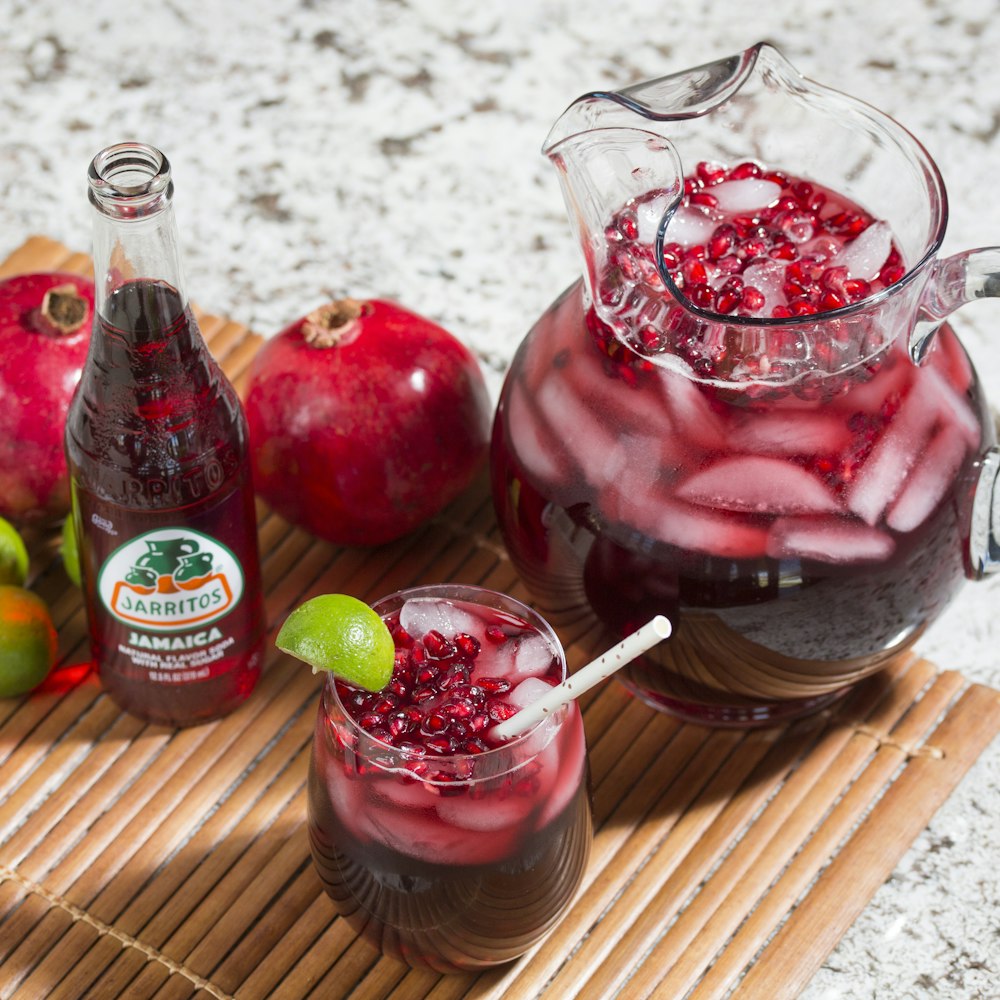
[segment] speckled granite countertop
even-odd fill
[[[677,0],[673,3],[611,0],[450,0],[285,0],[176,0],[139,7],[105,2],[69,5],[49,0],[0,0],[0,258],[37,232],[80,250],[90,247],[90,218],[84,190],[85,169],[96,150],[124,138],[138,138],[163,148],[172,160],[189,289],[194,299],[267,335],[332,294],[391,296],[439,320],[480,353],[495,394],[514,349],[532,321],[579,270],[554,173],[539,153],[540,142],[565,105],[586,90],[618,87],[737,52],[762,38],[776,42],[802,72],[882,107],[918,135],[942,168],[952,201],[946,251],[1000,242],[1000,57],[1000,19],[995,0],[923,0],[748,3],[744,0]],[[806,1000],[999,997],[1000,993],[1000,746],[993,745],[937,816],[805,992]],[[1000,688],[998,581],[968,587],[917,647],[929,658]],[[984,303],[965,309],[956,323],[992,398],[1000,401],[1000,306]]]

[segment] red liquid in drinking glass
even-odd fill
[[[498,747],[490,738],[490,728],[535,699],[563,677],[564,663],[553,638],[512,612],[478,603],[472,590],[465,600],[418,597],[382,613],[394,634],[398,654],[393,679],[386,691],[370,693],[328,680],[319,709],[309,781],[309,826],[313,857],[325,889],[352,927],[389,956],[442,971],[487,968],[519,956],[544,935],[568,906],[582,877],[592,838],[582,721],[575,703],[524,736]]]
[[[888,227],[831,191],[748,163],[731,170],[702,163],[664,237],[663,256],[676,287],[697,307],[716,314],[715,327],[703,326],[666,291],[651,258],[652,236],[668,200],[656,191],[621,210],[606,229],[609,251],[597,281],[606,315],[627,316],[638,347],[669,360],[663,367],[620,342],[575,286],[546,313],[523,343],[504,387],[494,431],[492,463],[495,501],[507,545],[519,570],[550,620],[585,631],[596,617],[614,636],[626,635],[658,612],[674,620],[674,637],[626,670],[626,684],[653,704],[720,724],[744,724],[808,711],[912,643],[949,600],[963,579],[963,536],[974,483],[972,467],[990,431],[977,380],[951,329],[944,326],[925,365],[912,364],[901,336],[883,347],[861,318],[831,323],[812,341],[793,328],[725,325],[726,315],[802,319],[866,299],[902,279],[904,268]],[[798,377],[774,382],[783,363]],[[695,377],[668,366],[672,355]]]

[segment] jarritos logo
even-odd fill
[[[126,623],[150,630],[170,632],[199,627],[219,619],[233,609],[242,597],[245,582],[239,562],[230,550],[207,535],[188,529],[160,529],[138,536],[115,550],[103,565],[98,578],[98,593],[103,603],[116,618]]]

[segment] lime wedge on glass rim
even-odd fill
[[[9,585],[20,586],[24,584],[27,577],[29,565],[29,556],[24,541],[11,523],[0,517],[0,585]]]
[[[326,671],[351,684],[373,691],[382,690],[391,680],[395,652],[393,639],[385,623],[368,605],[350,595],[330,594],[312,598],[293,610],[282,626],[274,642],[280,650],[311,665],[314,673]]]

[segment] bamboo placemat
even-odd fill
[[[272,650],[259,688],[244,706],[224,720],[183,731],[145,724],[117,711],[86,666],[86,628],[79,592],[67,582],[51,538],[35,545],[33,586],[49,603],[59,627],[61,669],[31,698],[0,701],[0,997],[327,998],[602,997],[795,997],[1000,727],[1000,694],[910,655],[859,688],[836,711],[781,728],[745,733],[686,726],[646,708],[613,683],[589,695],[584,710],[593,781],[596,837],[583,889],[565,919],[539,947],[513,966],[476,976],[442,976],[382,959],[337,918],[311,867],[304,825],[306,768],[319,682],[302,666]],[[483,480],[425,529],[396,544],[368,551],[324,545],[260,508],[260,532],[270,634],[293,606],[318,592],[343,591],[368,599],[422,581],[464,580],[527,597],[503,551]],[[261,339],[234,323],[202,314],[202,331],[238,388]],[[86,272],[90,261],[45,238],[32,238],[0,267],[0,276],[43,268]],[[571,666],[580,666],[584,655],[573,641],[566,648]]]

